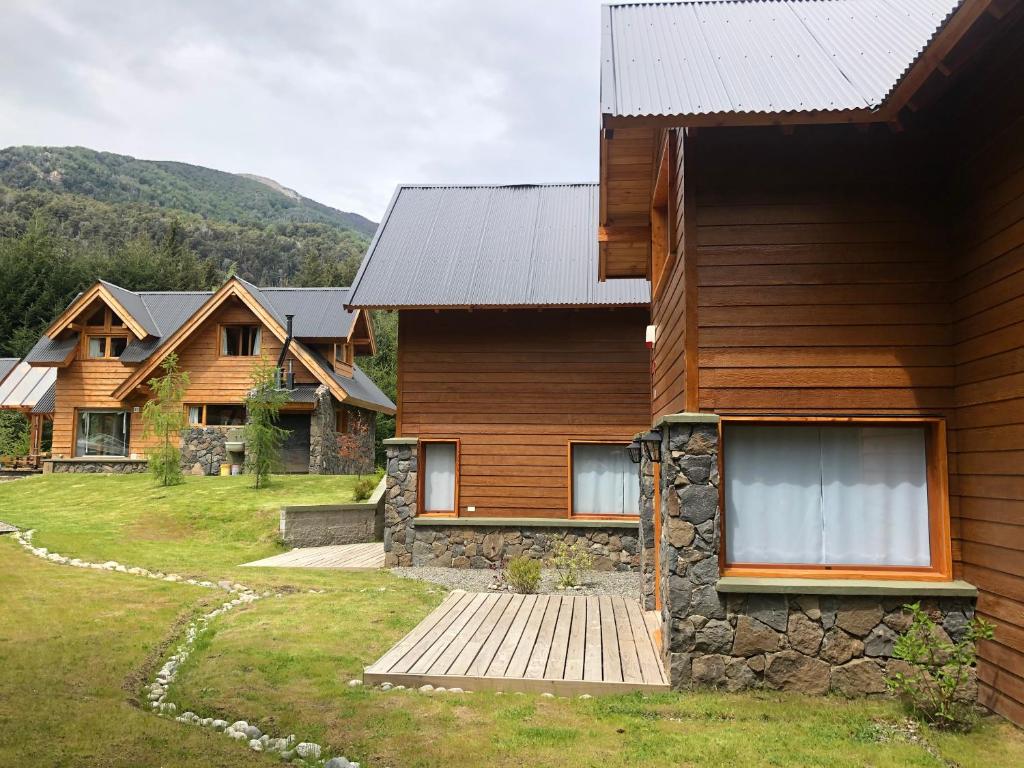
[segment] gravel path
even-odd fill
[[[631,597],[638,597],[641,591],[640,578],[638,573],[591,571],[585,572],[582,580],[583,587],[571,590],[559,590],[557,586],[557,572],[546,569],[542,573],[541,585],[538,591],[543,594],[616,595]],[[484,592],[491,591],[488,587],[496,581],[496,571],[488,569],[462,569],[439,567],[400,567],[391,569],[392,573],[400,577],[436,583],[450,589],[460,589],[471,592]]]

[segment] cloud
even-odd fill
[[[145,158],[179,160],[231,171],[263,174],[322,202],[379,219],[396,183],[504,183],[595,180],[597,169],[600,16],[598,0],[432,0],[291,1],[268,3],[197,0],[83,3],[68,0],[16,0],[5,8],[5,22],[0,28],[0,144],[81,145]]]

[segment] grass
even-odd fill
[[[236,568],[238,563],[276,552],[276,508],[282,504],[334,500],[350,486],[349,478],[284,478],[265,493],[250,492],[237,478],[192,479],[180,489],[155,489],[146,477],[50,477],[0,484],[0,519],[39,529],[36,541],[62,554],[243,581],[318,587],[325,593],[295,592],[220,616],[181,672],[171,698],[202,715],[246,719],[275,734],[297,733],[371,767],[478,766],[586,766],[612,764],[636,766],[1024,766],[1024,736],[1011,725],[992,717],[969,735],[945,735],[923,730],[929,747],[899,739],[900,707],[892,701],[849,701],[761,692],[735,695],[699,693],[570,700],[483,693],[438,696],[348,688],[346,683],[417,623],[442,598],[439,589],[386,574]],[[57,566],[27,556],[13,542],[0,539],[0,581],[4,592],[0,639],[0,765],[167,766],[269,764],[275,762],[227,739],[145,713],[131,704],[177,623],[213,597],[207,590]]]

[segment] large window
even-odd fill
[[[570,445],[572,485],[572,514],[577,515],[623,515],[634,516],[639,514],[640,483],[637,466],[630,461],[625,444],[583,443],[574,443]]]
[[[941,516],[944,490],[936,472],[928,468],[938,459],[935,434],[942,426],[937,423],[887,423],[841,424],[825,422],[765,423],[726,422],[723,432],[723,473],[725,504],[725,556],[727,567],[790,567],[823,570],[842,569],[943,569],[948,543],[947,527]]]
[[[186,405],[188,424],[194,426],[237,426],[244,425],[246,421],[246,410],[244,405],[222,404],[215,404],[199,405]]]
[[[458,443],[451,441],[423,441],[421,445],[422,511],[428,514],[457,514]]]
[[[226,325],[221,327],[221,344],[220,351],[222,356],[258,356],[261,351],[261,328],[256,325]]]
[[[79,457],[92,456],[127,456],[129,448],[131,414],[127,411],[99,410],[77,411],[75,456]]]

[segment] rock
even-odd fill
[[[669,653],[670,669],[670,681],[674,690],[678,690],[689,685],[691,681],[692,671],[692,656],[688,653],[673,653]]]
[[[759,673],[763,672],[766,666],[766,657],[763,655],[758,655],[751,657],[747,660],[747,664],[753,672]]]
[[[966,633],[969,627],[970,623],[966,616],[958,611],[952,611],[946,615],[942,623],[942,627],[948,634],[953,641],[959,641]]]
[[[912,619],[911,615],[900,608],[884,615],[883,623],[898,633],[905,632],[912,625]]]
[[[732,645],[734,632],[731,625],[727,621],[714,619],[695,632],[695,649],[710,653],[728,653]]]
[[[887,689],[884,676],[881,668],[878,663],[870,659],[857,659],[841,666],[837,666],[831,670],[831,684],[832,690],[848,697],[853,697],[885,693]]]
[[[719,565],[717,557],[707,557],[691,565],[687,574],[692,581],[697,584],[708,585],[712,585],[717,582],[719,575]]]
[[[725,684],[726,662],[729,657],[719,654],[707,654],[709,655],[698,656],[692,659],[691,672],[691,680],[694,685],[714,687],[718,687]]]
[[[737,617],[734,641],[732,651],[732,655],[746,657],[778,650],[781,635],[769,627],[749,616],[742,615]]]
[[[821,620],[821,613],[818,596],[808,595],[796,597],[796,601],[801,610],[813,621],[817,622]]]
[[[816,655],[820,647],[824,632],[819,625],[803,613],[795,612],[788,619],[787,635],[792,648],[806,655],[812,656]]]
[[[695,528],[692,523],[676,518],[669,518],[667,526],[667,535],[669,544],[674,547],[681,548],[689,546],[693,541],[695,537]]]
[[[434,691],[434,687],[430,684],[426,684],[417,689],[422,693],[429,693]]]
[[[724,601],[713,584],[695,587],[691,595],[690,602],[690,614],[698,614],[710,618],[725,619],[725,608]]]
[[[263,744],[259,740],[251,739],[248,743],[249,747],[254,751],[259,752],[263,752],[264,748]]]
[[[243,731],[249,739],[259,739],[263,735],[261,730],[254,725],[250,725],[243,730]]]
[[[848,597],[840,600],[836,618],[837,626],[858,637],[864,637],[881,621],[883,614],[883,609],[877,600],[869,598],[854,598]]]
[[[315,743],[303,742],[295,746],[295,751],[298,756],[304,759],[311,759],[315,760],[320,758],[322,751],[321,746]]]
[[[352,764],[346,759],[342,757],[335,757],[330,759],[324,764],[324,768],[351,768]]]
[[[357,679],[353,679],[347,682],[348,687],[352,688],[361,687],[363,684],[362,680]]]
[[[757,677],[754,672],[743,659],[733,658],[726,663],[726,678],[724,684],[725,690],[729,692],[737,692],[754,686],[757,681]]]
[[[864,641],[864,651],[865,655],[873,657],[888,657],[892,655],[894,645],[897,635],[895,631],[883,623],[878,625],[872,630]]]
[[[786,650],[771,656],[765,671],[765,678],[768,683],[777,688],[784,690],[816,695],[824,694],[829,690],[831,674],[829,663],[806,656],[794,650]]]
[[[819,654],[820,658],[834,665],[844,664],[852,658],[863,653],[863,643],[835,627],[825,633]]]
[[[503,542],[501,532],[493,532],[484,536],[481,546],[483,556],[492,561],[496,560],[500,552]]]
[[[555,694],[548,692],[544,692],[541,694],[541,698],[555,698]]]
[[[786,631],[788,620],[788,603],[785,595],[752,595],[748,598],[746,611],[748,616],[780,632]]]
[[[681,517],[695,525],[714,518],[718,509],[718,489],[712,486],[687,485],[677,492]]]

